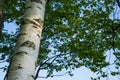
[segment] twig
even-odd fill
[[[6,67],[0,67],[0,69],[4,69]]]
[[[68,72],[58,75],[51,75],[50,77],[61,76],[63,76],[69,73],[69,70]],[[47,78],[49,77],[40,76],[37,77],[40,78]]]
[[[35,80],[36,80],[39,74],[39,72],[40,72],[41,68],[44,64],[47,64],[48,61],[50,61],[52,58],[53,60],[51,61],[51,65],[56,60],[56,58],[58,58],[59,56],[62,56],[67,54],[59,54],[52,57],[48,59],[40,65],[37,71],[35,76]],[[44,68],[42,68],[43,70]],[[69,54],[69,53],[66,53]],[[45,67],[45,68],[47,68]],[[54,58],[54,59],[53,59]]]
[[[36,80],[38,76],[42,66],[43,65],[47,63],[47,61],[51,60],[53,57],[54,59],[52,61],[52,64],[58,56],[54,56],[52,57],[47,60],[42,64],[41,63],[41,67],[40,65],[36,73],[35,78]],[[56,58],[54,58],[54,57],[55,57]]]
[[[2,61],[0,61],[0,63],[6,62],[6,60]]]

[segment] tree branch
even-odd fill
[[[57,58],[61,56],[69,54],[69,53],[65,54],[59,54],[52,57],[48,59],[40,65],[38,69],[37,70],[35,77],[35,80],[36,80],[38,76],[41,69],[44,69],[48,67],[41,68],[44,64],[48,64],[46,63],[52,59],[54,59],[49,63],[52,64],[56,59]]]
[[[6,60],[2,61],[0,61],[0,63],[6,62]]]

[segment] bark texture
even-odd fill
[[[7,80],[34,80],[35,73],[35,69],[39,52],[39,48],[40,40],[41,35],[44,21],[45,7],[47,0],[26,0],[26,7],[24,17],[24,22],[20,30],[20,35],[19,33],[18,40],[16,46],[15,53],[12,59],[9,69],[8,73]]]

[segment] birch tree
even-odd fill
[[[54,75],[54,71],[58,72],[59,71],[63,71],[61,70],[65,69],[70,72],[67,73],[69,73],[76,68],[81,68],[79,67],[84,66],[92,71],[98,75],[98,80],[102,77],[106,78],[107,76],[112,75],[112,76],[119,75],[120,55],[119,56],[120,50],[120,45],[119,37],[120,33],[119,20],[120,22],[119,15],[119,8],[117,2],[114,0],[108,0],[110,1],[104,0],[54,0],[50,0],[49,4],[46,5],[46,9],[45,22],[41,39],[41,42],[37,66],[37,72],[35,78],[39,76],[39,71],[43,70],[47,70],[46,78],[49,77],[53,77]],[[14,1],[15,0],[10,0],[10,2],[9,6],[6,11],[5,15],[7,16],[7,22],[11,22],[15,21],[18,25],[22,25],[23,12],[24,8],[23,3],[24,5],[24,0],[20,0]],[[0,44],[0,49],[2,57],[0,60],[5,60],[7,56],[7,60],[8,62],[13,53],[12,50],[14,50],[14,45],[16,40],[15,35],[16,37],[16,34],[12,35],[12,36],[8,34],[4,34],[4,38],[0,41],[3,44]],[[24,24],[31,22],[32,24],[36,24],[36,22],[34,23],[32,19],[32,21],[28,20],[23,20]],[[15,46],[17,51],[17,47],[21,46],[25,41],[26,40],[28,44],[29,43],[31,43],[27,40],[26,39],[21,42],[19,46]],[[102,69],[107,69],[111,67],[112,65],[112,69],[108,72],[107,72]],[[25,36],[26,34],[24,35],[19,35],[17,39],[19,39],[18,42],[20,42],[21,36]],[[111,53],[114,58],[114,61],[111,57]],[[110,53],[106,51],[114,51]],[[23,47],[27,50],[26,47],[22,46]],[[51,50],[51,47],[55,49]],[[115,70],[112,70],[114,66]],[[25,10],[27,10],[27,11],[31,8]],[[25,28],[21,28],[21,30],[23,29]],[[11,61],[14,62],[14,60]],[[113,63],[110,62],[113,61]],[[33,0],[36,1],[38,0]]]
[[[40,39],[43,27],[44,20],[45,8],[47,0],[26,0],[25,12],[23,22],[24,20],[24,22],[21,27],[19,37],[18,35],[18,40],[16,45],[15,52],[10,65],[7,77],[7,80],[34,80],[35,73],[35,69],[37,62],[37,61],[39,50]]]

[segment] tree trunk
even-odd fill
[[[4,26],[4,18],[3,14],[5,13],[3,13],[4,7],[4,0],[0,0],[0,39],[2,36],[2,30]]]
[[[9,69],[7,77],[7,80],[34,80],[35,73],[35,69],[36,65],[39,52],[39,48],[40,40],[41,35],[44,21],[45,7],[47,0],[26,0],[26,4],[24,18],[24,22],[20,30],[20,34],[19,34],[17,39],[18,39],[16,46],[15,53],[12,59]]]

